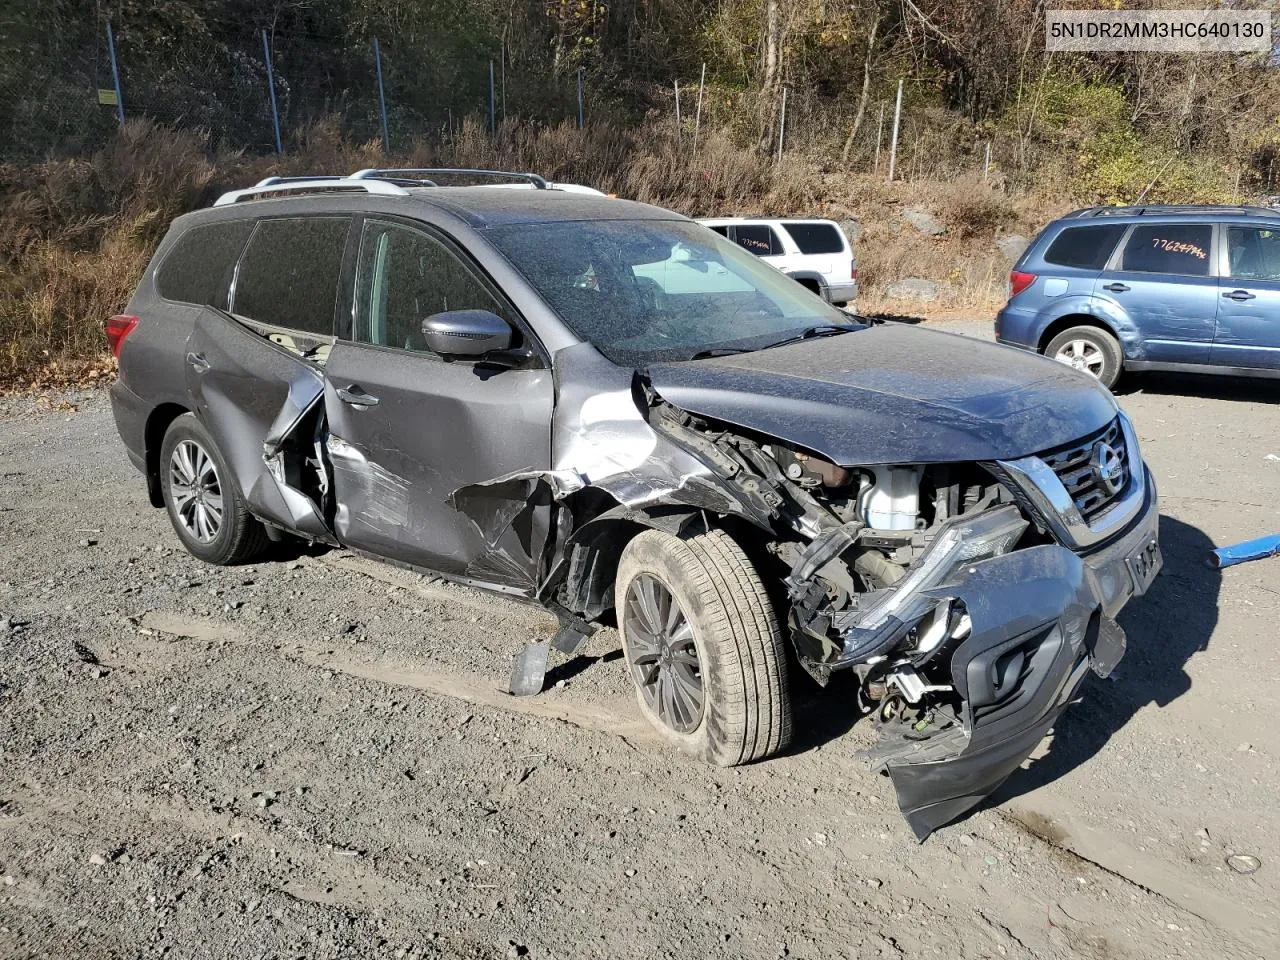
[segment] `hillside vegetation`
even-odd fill
[[[920,305],[887,299],[889,285],[908,276],[939,281],[939,298],[926,309],[988,314],[1001,298],[1010,259],[994,242],[1006,233],[1030,236],[1049,219],[1076,205],[1134,201],[1245,201],[1280,194],[1280,70],[1255,55],[1045,55],[1042,4],[1028,0],[620,0],[350,0],[346,2],[217,0],[120,1],[91,10],[59,0],[31,0],[27,15],[0,24],[0,384],[39,382],[103,371],[101,320],[120,309],[171,217],[269,174],[340,173],[371,165],[451,165],[525,169],[693,214],[771,213],[832,216],[856,235],[863,309],[919,313]],[[112,84],[104,30],[109,16],[116,41],[127,123],[93,93]],[[899,78],[906,81],[895,182],[886,183],[893,99]],[[284,153],[275,154],[262,32],[271,52]],[[380,39],[390,150],[383,143],[371,43]],[[922,234],[905,215],[921,211],[938,218],[945,233]],[[585,124],[578,127],[576,92],[581,78]],[[489,63],[495,76],[491,130]],[[785,139],[778,150],[785,90]]]

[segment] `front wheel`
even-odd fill
[[[668,741],[720,767],[742,764],[775,754],[790,742],[792,722],[782,633],[766,590],[756,570],[737,543],[722,530],[682,537],[651,530],[637,535],[622,552],[616,582],[616,606],[626,659],[643,715]]]
[[[1110,388],[1116,383],[1123,369],[1123,354],[1119,342],[1108,332],[1093,326],[1076,326],[1061,332],[1050,341],[1045,350],[1046,356],[1094,376],[1105,386]]]

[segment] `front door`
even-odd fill
[[[1171,363],[1208,363],[1218,312],[1218,282],[1213,270],[1213,225],[1209,223],[1157,223],[1135,225],[1112,264],[1094,280],[1094,298],[1109,302],[1129,317],[1140,336],[1137,353],[1126,343],[1126,358]]]
[[[554,386],[550,368],[508,369],[484,362],[452,361],[430,352],[420,330],[423,318],[449,310],[486,309],[521,327],[515,312],[452,242],[425,229],[392,220],[367,219],[363,225],[356,272],[353,326],[349,339],[337,342],[325,367],[329,444],[337,505],[335,531],[345,545],[463,578],[528,594],[533,588],[540,557],[517,525],[486,524],[454,507],[453,492],[518,472],[546,470],[550,465],[550,428]]]
[[[1226,253],[1223,274],[1219,279],[1218,326],[1210,357],[1212,364],[1247,368],[1280,369],[1280,228],[1228,224],[1223,227],[1226,238]]]

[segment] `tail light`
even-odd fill
[[[118,358],[124,341],[133,330],[139,322],[139,317],[132,315],[117,315],[109,318],[105,324],[105,332],[113,356]]]
[[[1010,287],[1010,298],[1015,297],[1032,284],[1036,279],[1036,275],[1015,270],[1010,273],[1009,281]]]
[[[857,277],[856,259],[851,262],[851,276],[852,280],[856,281]]]

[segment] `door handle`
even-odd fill
[[[1236,290],[1229,292],[1224,292],[1222,297],[1231,299],[1240,302],[1255,299],[1255,295],[1244,290]]]
[[[366,393],[358,386],[354,384],[348,387],[335,389],[336,394],[341,401],[356,406],[375,406],[380,402],[379,398]]]
[[[204,373],[211,367],[202,354],[190,352],[186,356],[186,360],[197,373]]]
[[[1128,291],[1130,287],[1122,283],[1117,282],[1104,285],[1102,289],[1116,293],[1120,293]]]

